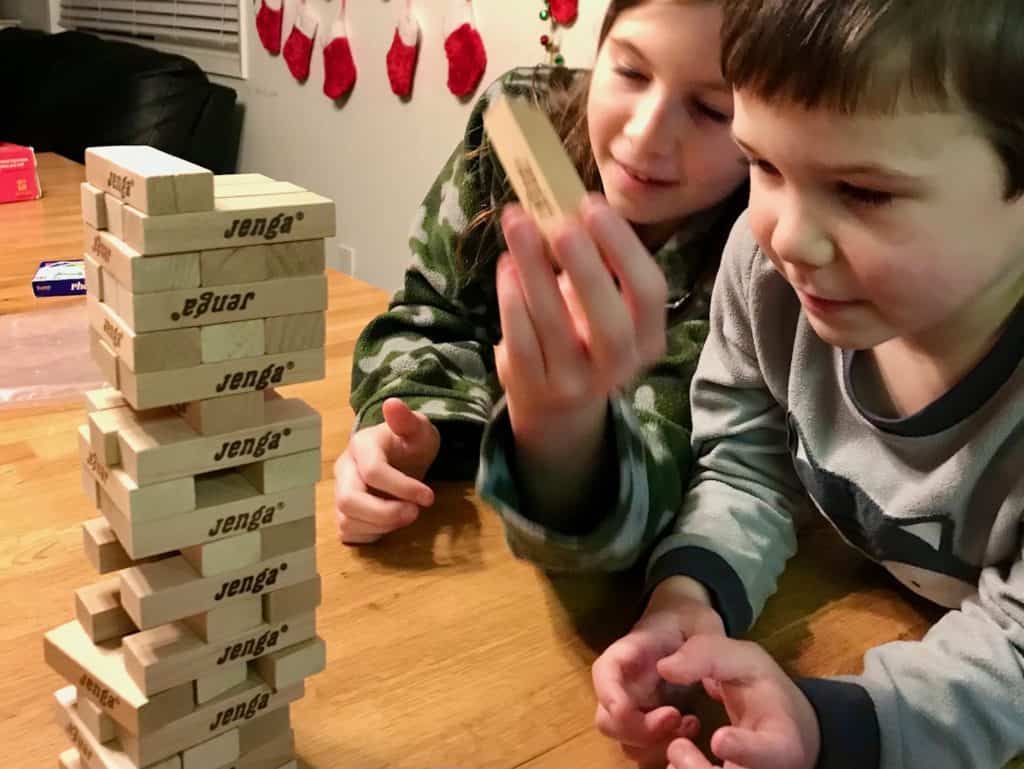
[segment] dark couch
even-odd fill
[[[220,173],[235,172],[240,131],[240,114],[233,89],[211,82],[192,60],[130,43],[102,39],[94,35],[75,31],[54,34],[13,28],[0,30],[0,73],[4,73],[0,107],[0,140],[33,146],[37,152],[51,151],[83,163],[85,149],[91,146],[146,143]]]

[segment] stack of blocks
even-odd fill
[[[334,234],[334,204],[324,197],[258,174],[220,176],[149,147],[125,146],[88,149],[82,195],[91,351],[110,387],[86,393],[88,420],[78,433],[84,490],[101,514],[83,525],[85,552],[102,579],[75,592],[76,619],[44,635],[45,660],[71,684],[56,693],[58,720],[75,746],[60,756],[62,767],[193,769],[276,769],[295,766],[288,705],[304,695],[304,679],[325,666],[325,646],[314,625],[322,591],[315,558],[315,485],[320,476],[321,416],[300,399],[280,397],[272,387],[323,378],[326,293],[324,238]]]

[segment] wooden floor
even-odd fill
[[[594,704],[588,668],[601,649],[624,631],[636,611],[637,579],[622,576],[551,579],[509,555],[498,518],[475,500],[467,483],[441,486],[437,504],[415,525],[378,545],[353,550],[336,542],[331,485],[332,465],[349,433],[352,415],[346,404],[353,345],[365,322],[387,304],[384,293],[345,276],[330,274],[326,379],[281,390],[304,398],[324,415],[322,482],[317,486],[318,556],[325,594],[317,625],[328,646],[327,670],[307,682],[306,696],[291,708],[299,755],[309,766],[372,769],[376,767],[625,767],[631,764],[591,726]],[[72,397],[40,406],[0,406],[0,646],[0,766],[52,767],[67,741],[52,721],[52,692],[64,684],[42,661],[42,632],[73,617],[72,590],[97,578],[82,553],[80,522],[95,515],[79,488],[75,429],[84,419],[80,403]],[[844,547],[828,528],[806,532],[800,552],[753,634],[795,674],[856,673],[865,648],[891,640],[919,638],[937,613],[911,599],[887,577]],[[26,278],[45,250],[51,258],[74,258],[82,237],[69,195],[59,200],[57,178],[69,183],[81,178],[81,168],[48,158],[42,184],[53,193],[41,202],[0,208],[0,315],[55,306],[31,299]],[[81,299],[63,303],[74,310]]]

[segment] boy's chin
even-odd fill
[[[845,328],[830,324],[816,318],[812,315],[804,313],[809,323],[819,338],[827,344],[840,349],[849,350],[865,350],[872,349],[893,338],[891,334],[884,332],[880,329],[870,328],[862,326],[853,326]]]

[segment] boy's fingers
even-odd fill
[[[352,459],[360,480],[365,487],[381,494],[390,496],[402,501],[421,506],[428,506],[433,503],[433,491],[427,485],[395,468],[389,461],[385,453],[377,443],[372,441],[353,440],[350,446]]]
[[[412,440],[417,438],[427,425],[424,418],[412,411],[404,402],[397,398],[389,398],[382,404],[382,411],[386,424],[394,434],[403,439]]]
[[[670,765],[678,769],[713,769],[713,765],[707,760],[693,742],[687,739],[676,739],[670,744],[667,750],[667,757]]]
[[[724,761],[743,766],[755,766],[759,769],[785,769],[793,765],[797,757],[793,755],[793,747],[787,743],[782,735],[768,732],[760,732],[737,727],[722,727],[712,736],[711,749],[716,756]]]
[[[362,525],[384,533],[410,524],[418,517],[419,509],[416,505],[396,500],[383,499],[371,493],[346,494],[343,505],[339,505],[339,514],[343,514],[355,525]]]
[[[686,641],[678,651],[658,661],[657,668],[660,675],[670,682],[678,684],[692,684],[707,678],[714,679],[718,684],[745,681],[763,672],[765,653],[753,643],[712,636],[694,636]]]

